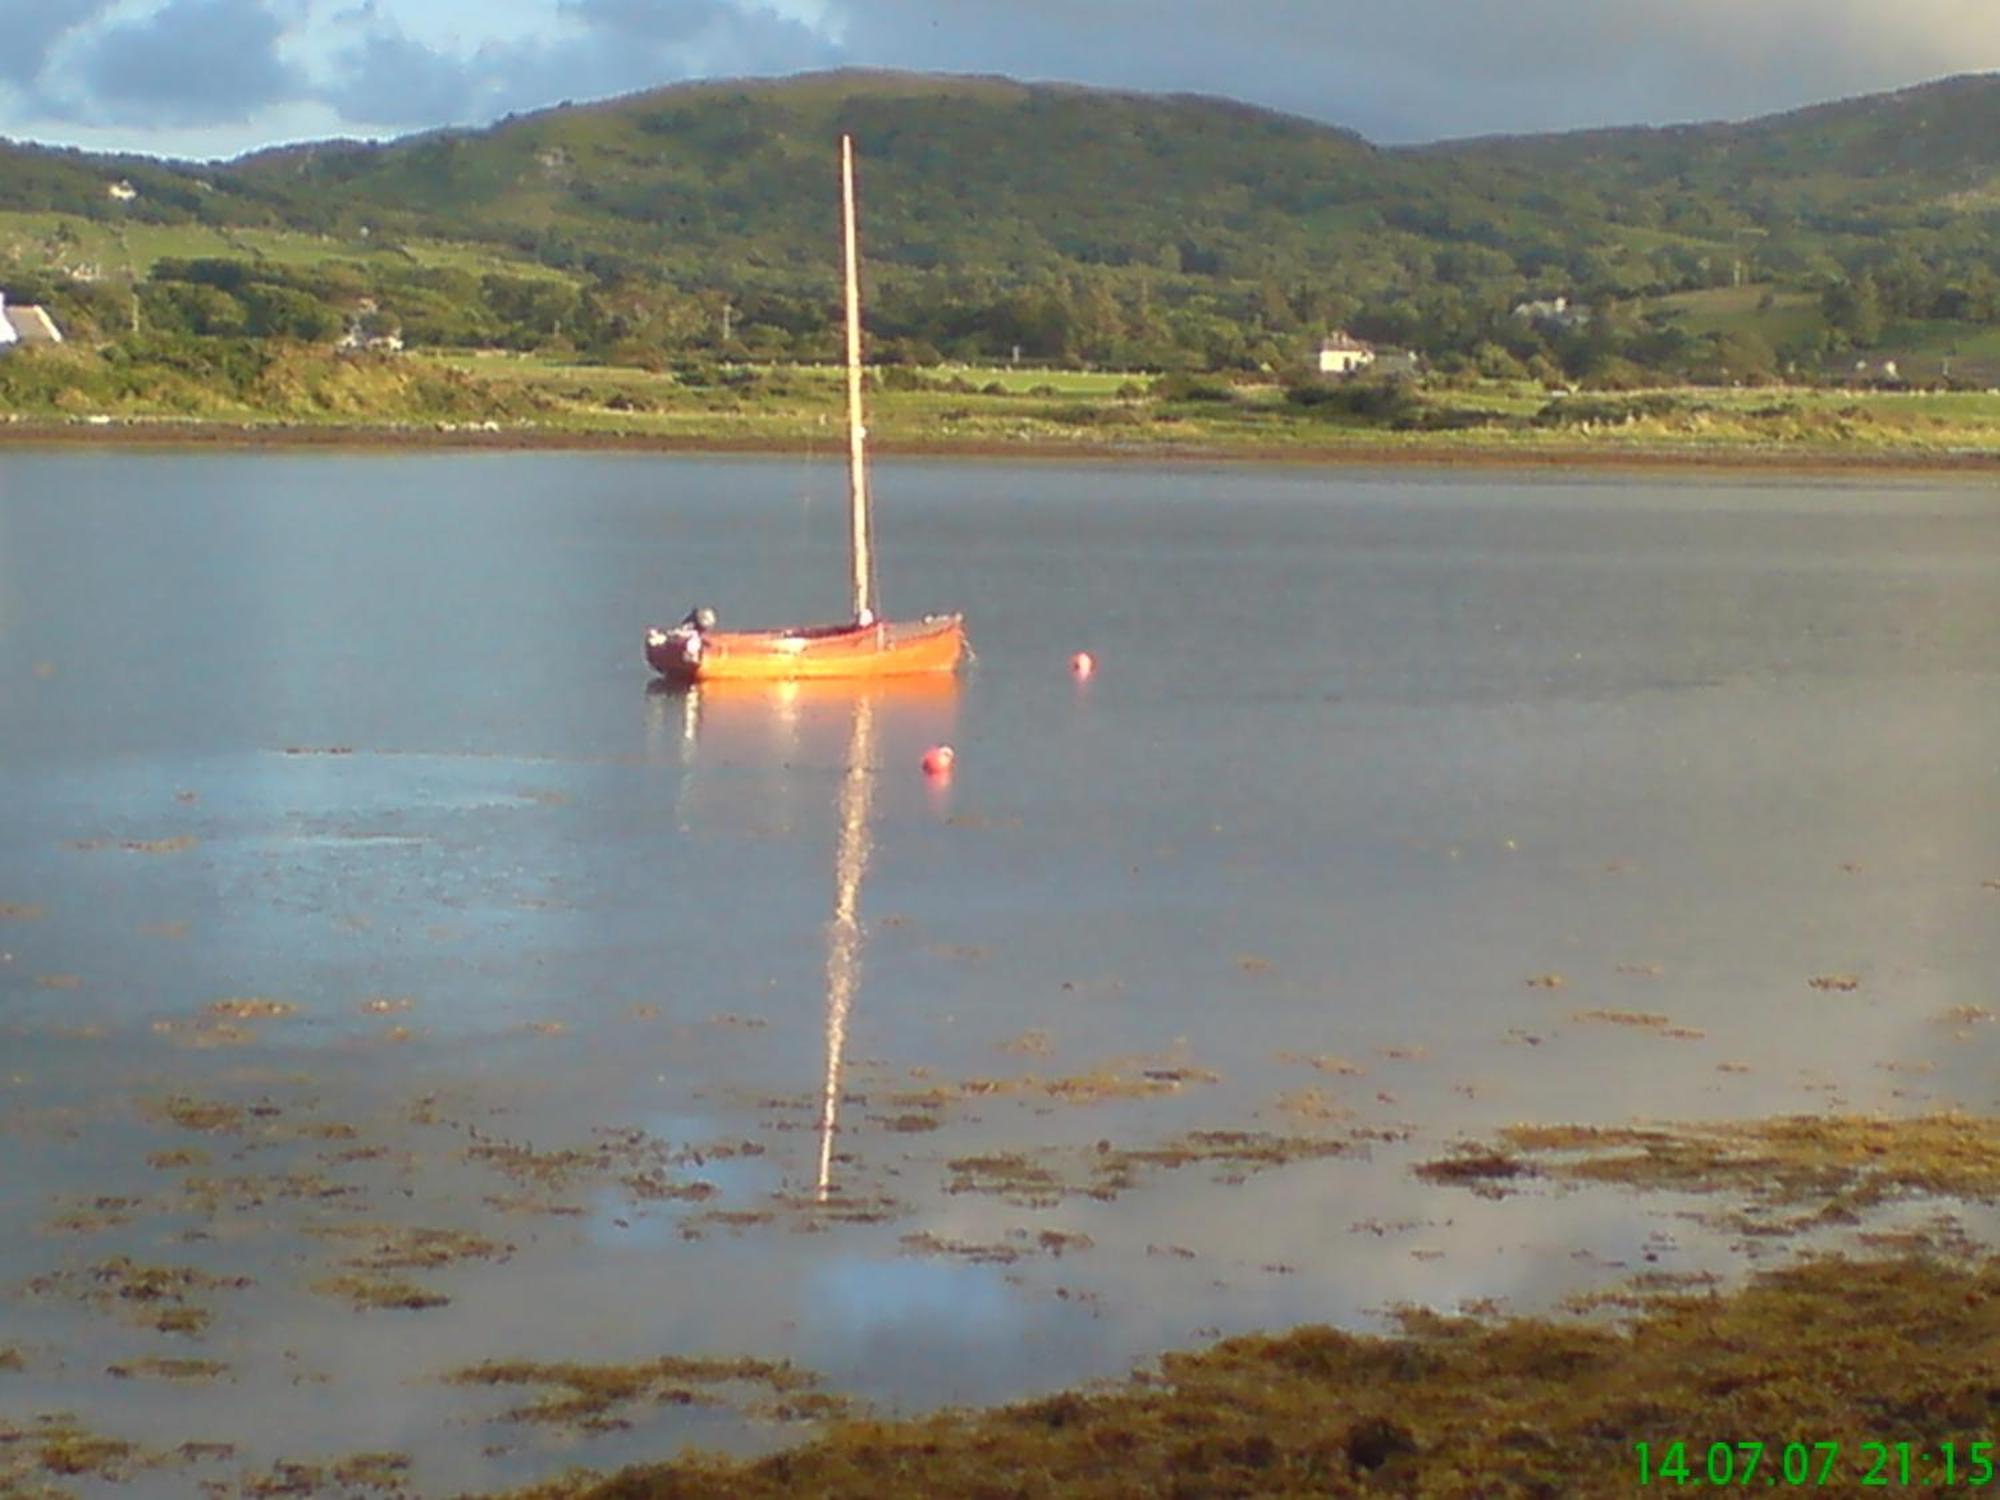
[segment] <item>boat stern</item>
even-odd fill
[[[679,682],[692,682],[698,675],[703,649],[700,632],[684,625],[670,630],[654,626],[648,629],[645,639],[645,657],[649,666],[660,676]]]

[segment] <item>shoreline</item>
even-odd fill
[[[796,1492],[868,1500],[981,1492],[1031,1471],[1051,1493],[1107,1497],[1192,1487],[1213,1494],[1605,1495],[1706,1477],[1722,1489],[1812,1457],[1820,1484],[1882,1484],[1881,1454],[1905,1443],[1914,1484],[1951,1487],[1968,1479],[1955,1465],[1977,1442],[1987,1454],[2000,1397],[1988,1374],[2000,1350],[2000,1257],[1960,1226],[1952,1208],[1993,1203],[2000,1190],[2000,1120],[1950,1111],[1913,1117],[1804,1116],[1655,1128],[1510,1125],[1491,1142],[1463,1142],[1414,1170],[1421,1179],[1500,1197],[1532,1184],[1591,1184],[1696,1195],[1711,1221],[1799,1251],[1738,1279],[1651,1268],[1535,1316],[1495,1307],[1451,1314],[1405,1305],[1393,1331],[1369,1335],[1311,1323],[1166,1353],[1125,1378],[999,1405],[904,1416],[837,1415],[802,1443],[747,1461],[690,1450],[593,1480],[559,1479],[518,1492],[512,1500],[776,1500]],[[1925,1227],[1863,1227],[1868,1211],[1918,1197],[1938,1211]],[[1853,1244],[1813,1243],[1830,1222],[1854,1228]],[[1720,1479],[1707,1470],[1718,1448],[1732,1472]]]
[[[1195,442],[1152,445],[974,440],[899,440],[884,436],[871,445],[876,457],[1124,463],[1479,469],[1585,468],[1606,471],[1714,471],[1789,474],[1980,475],[2000,472],[2000,453],[1899,448],[1879,450],[1573,445],[1534,449],[1502,444],[1466,445],[1364,441],[1317,447]],[[272,448],[504,452],[621,452],[814,457],[820,448],[784,439],[460,424],[434,425],[253,423],[141,419],[104,424],[74,421],[21,420],[0,422],[0,448],[183,448],[245,450]]]
[[[1356,1335],[1318,1324],[1171,1353],[1123,1380],[982,1409],[950,1409],[919,1417],[835,1419],[806,1441],[750,1461],[690,1449],[663,1461],[555,1479],[485,1500],[776,1500],[805,1492],[832,1500],[882,1500],[1009,1491],[1122,1499],[1133,1494],[1525,1496],[1632,1493],[1710,1479],[1712,1489],[1772,1483],[1879,1486],[1900,1452],[1915,1486],[1990,1484],[1995,1393],[1987,1372],[2000,1344],[2000,1258],[1915,1252],[1860,1258],[1833,1256],[1765,1270],[1728,1292],[1701,1278],[1643,1277],[1593,1315],[1501,1319],[1403,1309],[1399,1332]]]

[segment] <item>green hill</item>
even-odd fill
[[[841,71],[784,80],[695,83],[381,144],[326,141],[201,166],[17,146],[0,147],[0,243],[15,229],[15,267],[62,273],[63,258],[20,249],[29,214],[123,234],[123,275],[238,294],[245,278],[205,263],[236,255],[265,279],[347,314],[367,303],[429,343],[575,347],[600,357],[658,361],[698,354],[827,355],[837,248],[834,141],[852,131],[861,155],[873,333],[890,356],[1024,356],[1045,361],[1223,367],[1293,361],[1334,325],[1420,349],[1449,366],[1616,382],[1638,371],[1736,379],[1821,364],[1921,327],[1925,349],[1976,344],[2000,316],[2000,78],[1972,76],[1742,123],[1488,139],[1388,150],[1331,127],[1230,102],[970,78]],[[1557,294],[1594,309],[1588,327],[1550,328],[1512,315],[1519,302]],[[224,246],[147,258],[138,228],[202,230]],[[149,292],[167,323],[196,302],[221,312],[181,319],[191,335],[235,316],[206,294]],[[1750,288],[1755,296],[1726,319],[1687,317],[1689,294]]]

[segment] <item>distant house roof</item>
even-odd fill
[[[4,316],[15,341],[26,344],[41,343],[59,343],[63,341],[63,335],[46,310],[39,306],[25,305],[4,308],[0,314]]]
[[[1322,343],[1321,348],[1323,352],[1342,352],[1371,353],[1375,351],[1372,345],[1343,331],[1339,331],[1329,335]]]

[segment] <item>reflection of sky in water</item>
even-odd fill
[[[241,1372],[216,1394],[97,1375],[160,1340],[60,1300],[14,1298],[6,1337],[39,1354],[7,1399],[166,1439],[289,1432],[283,1456],[409,1446],[437,1487],[509,1483],[575,1457],[509,1426],[453,1423],[515,1402],[442,1388],[430,1377],[482,1357],[636,1359],[673,1351],[788,1355],[888,1404],[991,1399],[1102,1374],[1215,1331],[1324,1319],[1367,1326],[1394,1302],[1546,1304],[1630,1270],[1741,1266],[1675,1199],[1543,1189],[1492,1204],[1407,1174],[1446,1141],[1517,1119],[1732,1118],[1795,1109],[1993,1108],[2000,1024],[1941,1020],[1953,1006],[1994,1006],[2000,837],[2000,518],[1986,489],[1964,486],[888,464],[881,469],[883,573],[892,609],[966,608],[980,660],[955,691],[871,699],[858,987],[845,1029],[835,1189],[900,1205],[885,1223],[813,1223],[829,953],[856,739],[851,693],[689,697],[644,690],[639,633],[701,598],[740,625],[834,612],[841,590],[839,505],[799,508],[801,482],[838,498],[838,474],[781,462],[516,457],[216,457],[15,456],[0,516],[0,901],[45,908],[0,926],[0,1281],[123,1253],[243,1270],[258,1287],[219,1298],[206,1352]],[[363,1314],[303,1290],[333,1253],[307,1230],[349,1210],[281,1201],[201,1242],[187,1213],[62,1237],[37,1232],[62,1195],[156,1197],[175,1180],[144,1161],[168,1143],[207,1149],[212,1175],[314,1168],[361,1190],[352,1213],[481,1229],[511,1250],[428,1277],[454,1300],[425,1314]],[[1222,1186],[1202,1167],[1149,1171],[1120,1199],[1035,1210],[938,1189],[955,1157],[1006,1150],[1150,1145],[1195,1128],[1294,1130],[1278,1096],[1313,1087],[1354,1126],[1415,1136]],[[641,1127],[676,1149],[753,1141],[765,1149],[674,1168],[718,1189],[709,1202],[636,1202],[610,1174],[561,1188],[582,1217],[504,1215],[473,1142],[579,1147],[599,1128]],[[965,1078],[1073,1074],[1136,1055],[1221,1075],[1168,1097],[1061,1107],[1033,1097],[972,1099],[928,1133],[889,1130],[896,1093]],[[387,1157],[330,1165],[320,1142],[179,1135],[139,1108],[171,1094],[277,1104],[280,1121],[346,1121]],[[721,1413],[669,1412],[584,1450],[593,1464],[664,1452],[683,1437],[756,1446],[777,1436]],[[201,1046],[192,1026],[219,996],[278,996],[302,1007],[237,1045]],[[912,1233],[1024,1252],[1007,1266],[910,1253]],[[961,752],[949,786],[925,785],[917,757],[944,739]],[[1046,1228],[1095,1241],[1056,1258],[1020,1239]],[[1579,1017],[1592,1012],[1659,1014],[1692,1036]],[[702,1215],[772,1204],[773,1222],[730,1227]],[[1064,665],[1085,647],[1102,665],[1084,685]],[[998,1051],[1040,1031],[1051,1053]]]

